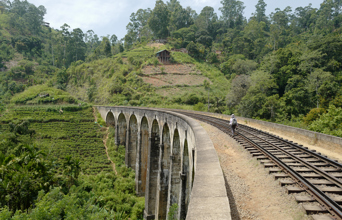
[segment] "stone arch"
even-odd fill
[[[117,129],[117,144],[120,145],[126,146],[126,138],[127,128],[127,124],[125,116],[123,113],[121,113],[118,118]]]
[[[107,126],[113,126],[114,128],[115,124],[115,118],[113,112],[109,111],[106,116],[106,122]]]
[[[126,153],[127,154],[126,159],[126,165],[131,168],[135,170],[136,168],[136,160],[138,140],[138,126],[137,119],[135,115],[132,115],[130,118],[128,132],[128,137]]]
[[[146,183],[145,206],[145,212],[146,218],[154,219],[155,215],[156,200],[157,194],[156,195],[157,189],[157,185],[159,162],[160,142],[159,125],[157,120],[155,119],[152,124],[149,153],[148,162],[148,167],[147,174],[148,180]]]
[[[138,179],[137,193],[140,195],[144,195],[145,194],[146,184],[146,178],[148,163],[148,158],[149,138],[149,127],[147,118],[144,116],[142,119],[141,124],[140,133],[140,137],[141,143],[140,141],[139,158]]]
[[[170,159],[171,145],[170,130],[168,126],[168,124],[164,124],[162,134],[162,142],[160,156],[160,161],[159,182],[159,186],[157,192],[158,202],[157,200],[156,208],[158,211],[158,219],[166,219],[167,211],[167,207],[169,180]]]
[[[178,129],[175,129],[172,144],[172,153],[170,157],[171,159],[170,169],[171,175],[170,185],[171,189],[170,190],[169,201],[169,205],[168,210],[173,204],[177,204],[179,208],[179,203],[181,184],[180,174],[181,172],[181,156],[180,149],[181,151],[180,144],[180,138],[179,134]]]
[[[181,192],[181,200],[180,219],[185,219],[187,214],[188,207],[190,200],[190,166],[188,143],[186,139],[185,138],[183,154],[182,172],[181,177],[182,181]]]

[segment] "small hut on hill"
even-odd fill
[[[170,62],[170,52],[167,50],[160,50],[162,51],[158,51],[156,54],[156,56],[161,63],[165,64],[169,64]]]

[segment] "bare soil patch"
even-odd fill
[[[162,43],[149,43],[146,45],[152,48],[155,47],[156,48],[160,48],[160,47],[165,45]]]
[[[170,88],[162,88],[157,90],[157,93],[163,96],[169,96],[170,94],[174,95],[183,93],[184,92],[184,88],[172,87]]]
[[[106,142],[107,144],[108,136],[108,128],[106,128],[106,134],[103,140],[103,143],[105,147],[105,151],[107,156],[107,159],[111,162],[112,168],[116,175],[117,175],[117,172],[115,164],[111,159],[108,152],[108,148]]]
[[[4,64],[8,70],[14,67],[18,66],[19,60],[20,62],[23,58],[24,59],[23,55],[19,53],[15,53],[14,58],[11,60],[7,62],[4,62]]]
[[[201,72],[197,69],[195,65],[191,64],[171,64],[169,65],[157,65],[156,67],[152,65],[145,66],[142,70],[143,74],[147,75],[154,74],[159,74],[163,72],[166,73],[175,74],[191,74],[189,73],[196,74],[201,74]],[[162,70],[163,67],[163,71]]]
[[[219,157],[220,163],[226,179],[226,186],[231,208],[232,215],[232,219],[237,220],[291,220],[308,219],[300,205],[296,203],[294,198],[286,193],[285,189],[280,186],[278,182],[274,180],[273,176],[268,174],[267,170],[241,146],[232,138],[216,128],[204,123],[200,123],[206,130],[212,141]]]
[[[161,75],[145,76],[141,76],[141,77],[145,83],[147,83],[151,84],[155,87],[169,86],[182,85],[194,86],[203,84],[204,79],[205,80],[210,81],[208,78],[200,75],[184,75],[164,74],[159,74]]]

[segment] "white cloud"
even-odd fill
[[[71,1],[67,0],[54,1],[34,0],[29,1],[36,5],[43,5],[47,8],[47,13],[45,16],[45,21],[50,23],[51,26],[58,29],[66,22],[72,28],[80,28],[84,31],[91,29],[96,29],[102,27],[108,27],[111,21],[115,20],[119,21],[121,17],[127,17],[126,9],[128,5],[126,1],[107,1],[75,0]]]

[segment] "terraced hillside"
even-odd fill
[[[167,49],[170,50],[169,45],[164,45],[160,44],[157,48],[147,45],[143,46],[141,45],[128,51],[125,51],[112,57],[85,63],[78,62],[71,66],[67,71],[69,79],[66,89],[70,94],[80,100],[97,104],[110,104],[115,105],[160,107],[181,108],[190,108],[199,103],[207,103],[208,97],[208,88],[204,85],[205,81],[209,82],[211,98],[212,108],[220,112],[224,110],[218,108],[224,105],[216,100],[223,100],[227,93],[229,82],[217,66],[201,61],[196,60],[187,54],[180,52],[171,52],[171,64],[165,65],[159,62],[155,54],[159,50]]]
[[[98,124],[94,123],[93,109],[88,106],[80,107],[75,105],[53,106],[40,106],[16,106],[11,109],[0,118],[1,128],[0,132],[9,128],[9,122],[17,120],[20,121],[26,120],[30,122],[29,128],[36,131],[35,143],[38,147],[46,152],[53,159],[57,160],[64,159],[66,155],[70,155],[81,160],[81,167],[84,174],[97,174],[103,171],[111,171],[110,161],[108,161],[103,143],[103,138],[104,132]]]

